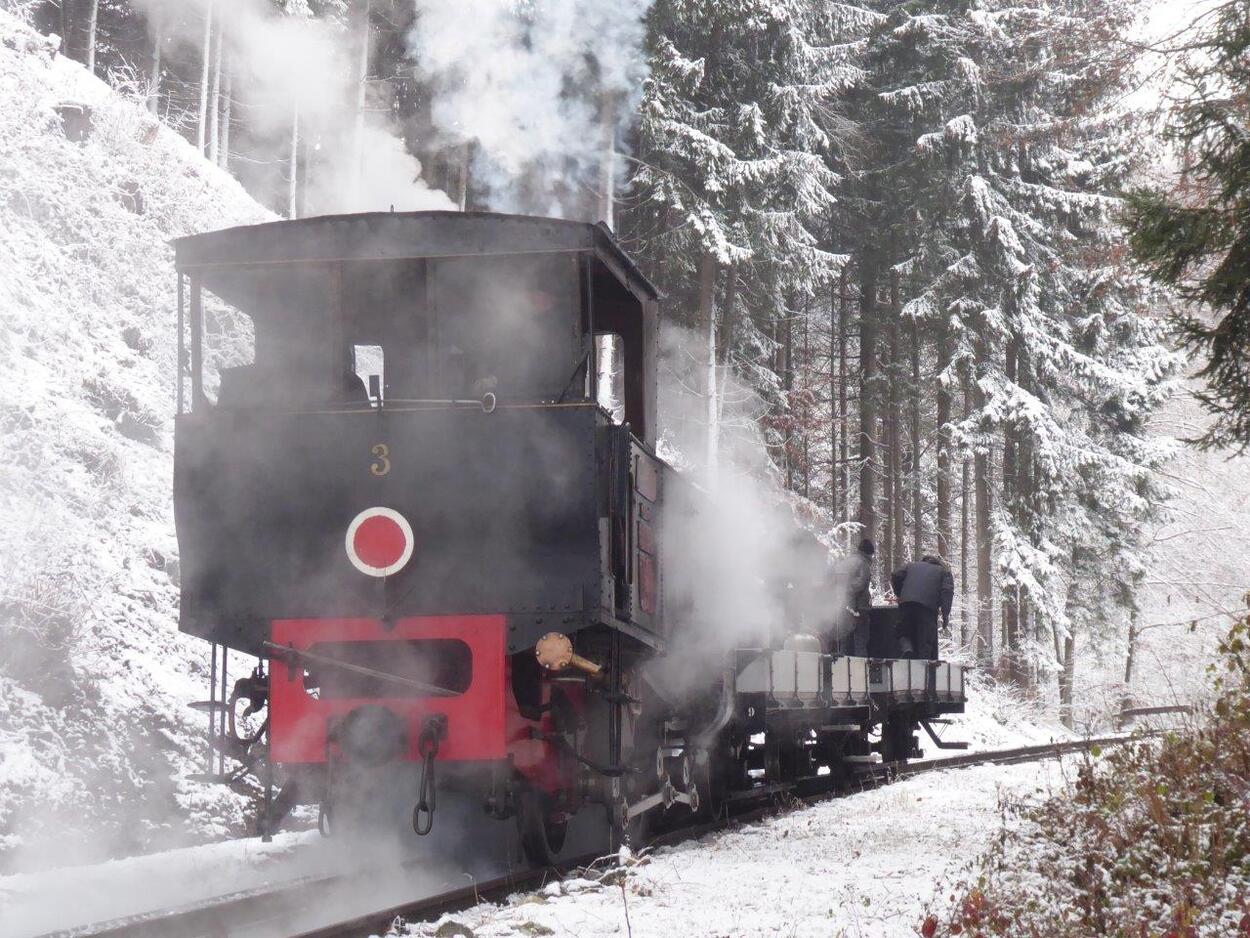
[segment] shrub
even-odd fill
[[[1011,936],[1015,938],[1197,938],[1250,935],[1250,617],[1238,620],[1220,646],[1221,662],[1212,667],[1216,702],[1184,731],[1171,731],[1161,739],[1144,739],[1083,762],[1069,791],[1039,804],[1018,805],[980,865],[975,881],[960,885],[947,912],[929,914],[917,929],[924,938],[959,936]]]

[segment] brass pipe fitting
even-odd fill
[[[535,645],[535,654],[538,662],[543,669],[552,672],[560,672],[571,667],[593,676],[599,675],[602,670],[601,666],[575,653],[569,636],[556,632],[550,632],[541,637]]]

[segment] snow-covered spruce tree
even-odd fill
[[[840,145],[835,103],[838,93],[859,74],[853,63],[854,11],[793,0],[717,2],[707,0],[660,0],[650,11],[648,25],[650,72],[643,98],[638,136],[639,161],[622,226],[623,235],[670,297],[670,318],[698,332],[694,355],[701,378],[687,391],[702,402],[702,413],[691,420],[701,425],[707,445],[703,453],[686,453],[700,462],[716,460],[718,426],[732,402],[716,396],[717,366],[732,366],[763,399],[775,416],[788,410],[785,356],[777,351],[794,332],[791,320],[800,301],[834,277],[843,259],[823,248],[815,232],[826,227],[837,176],[831,168]],[[773,427],[772,442],[783,450],[782,428]]]
[[[1186,316],[1180,322],[1187,345],[1207,357],[1201,373],[1210,388],[1200,398],[1216,419],[1199,440],[1204,447],[1250,446],[1250,91],[1250,6],[1238,0],[1225,0],[1206,14],[1200,25],[1181,39],[1184,56],[1165,135],[1179,150],[1181,164],[1178,183],[1169,191],[1140,190],[1131,197],[1132,248],[1156,279],[1177,288],[1186,299],[1205,306],[1214,316]]]
[[[1003,664],[1013,677],[1071,667],[1073,630],[1101,619],[1104,600],[1124,606],[1133,592],[1080,564],[1083,551],[1123,550],[1123,569],[1131,569],[1141,515],[1159,504],[1145,489],[1158,456],[1142,439],[1142,417],[1155,405],[1172,360],[1156,329],[1141,321],[1136,284],[1121,271],[1113,252],[1119,240],[1116,193],[1132,164],[1125,120],[1113,112],[1130,64],[1121,50],[1134,10],[1118,0],[1071,0],[1061,4],[943,2],[894,8],[869,42],[869,83],[860,94],[858,113],[874,146],[872,168],[857,180],[862,197],[858,263],[901,282],[903,316],[917,320],[943,351],[941,380],[949,386],[965,374],[973,383],[973,410],[951,428],[953,446],[974,455],[978,532],[979,654],[988,662],[998,632],[989,603],[1000,597]]]

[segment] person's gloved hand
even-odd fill
[[[950,631],[950,624],[949,617],[943,617],[942,626],[944,632],[949,633]]]

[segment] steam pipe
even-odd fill
[[[736,692],[736,670],[734,652],[728,652],[725,656],[722,674],[722,684],[721,693],[716,712],[706,727],[690,735],[695,748],[707,748],[724,729],[733,717]]]

